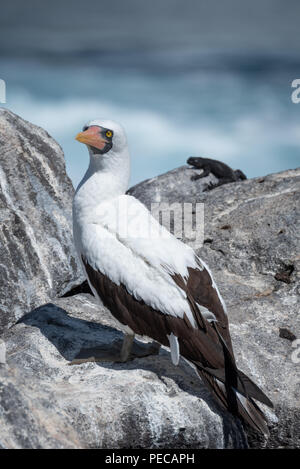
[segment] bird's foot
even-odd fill
[[[125,362],[137,358],[141,358],[146,357],[152,355],[159,355],[160,345],[158,342],[154,341],[150,343],[145,343],[138,341],[132,341],[132,344],[130,348],[126,345],[126,341],[124,340],[122,347],[120,356],[118,361]]]
[[[88,362],[109,362],[124,363],[133,359],[146,357],[151,355],[155,355],[159,354],[160,344],[156,342],[146,343],[134,341],[133,340],[130,348],[130,340],[126,341],[126,340],[115,340],[108,348],[107,344],[90,348],[83,348],[69,364],[70,365],[80,364]]]

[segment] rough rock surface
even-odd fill
[[[72,285],[82,279],[82,274],[73,249],[71,229],[71,202],[73,194],[73,187],[66,173],[63,153],[60,147],[44,130],[29,123],[4,108],[0,108],[0,284],[0,330],[12,324],[27,311],[62,293]]]
[[[71,362],[82,348],[105,346],[107,350],[122,336],[106,309],[95,303],[94,297],[86,294],[56,300],[54,304],[45,305],[27,314],[22,321],[4,334],[7,352],[7,364],[0,366],[0,448],[165,448],[201,448],[246,447],[246,440],[240,423],[226,413],[221,412],[190,366],[182,360],[179,367],[172,365],[169,352],[161,348],[159,356],[135,359],[127,363],[93,362],[69,366]]]
[[[195,201],[204,203],[205,220],[204,229],[204,245],[197,248],[197,252],[209,266],[226,302],[231,325],[231,331],[235,353],[239,367],[256,381],[273,401],[279,422],[272,425],[271,437],[266,447],[300,447],[300,343],[283,337],[282,329],[288,329],[290,337],[300,339],[300,287],[299,283],[300,271],[299,239],[300,227],[300,168],[245,181],[225,185],[209,192],[199,193]],[[145,185],[145,195],[140,199],[150,208],[152,200],[151,191],[146,180]],[[251,446],[263,446],[266,444],[253,435],[248,435]],[[186,189],[186,201],[194,194],[194,188],[187,184]],[[130,192],[137,197],[144,192],[142,182],[137,191],[134,189]],[[170,190],[168,195],[170,204],[179,200],[176,190],[173,198]],[[176,187],[181,185],[181,168],[178,170]],[[156,180],[155,187],[160,186]],[[164,193],[169,191],[165,188]]]

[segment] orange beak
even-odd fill
[[[78,141],[87,145],[89,145],[98,149],[102,150],[108,142],[104,139],[102,137],[100,132],[100,128],[97,126],[91,126],[86,130],[77,134],[75,138]]]

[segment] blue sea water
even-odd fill
[[[61,145],[65,154],[67,170],[76,187],[89,163],[87,149],[73,138],[88,120],[100,117],[118,120],[126,128],[132,159],[131,185],[184,164],[189,156],[204,156],[221,160],[233,167],[243,170],[249,178],[300,166],[300,104],[291,103],[292,80],[300,77],[300,62],[297,57],[287,55],[239,54],[207,53],[189,49],[163,50],[105,54],[91,52],[67,58],[47,57],[26,58],[5,56],[1,60],[0,77],[6,81],[7,99],[5,106],[22,117],[46,129]]]

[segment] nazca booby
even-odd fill
[[[89,166],[75,193],[73,204],[73,220],[74,242],[84,271],[93,292],[103,303],[122,326],[125,333],[120,360],[126,361],[129,357],[134,334],[147,336],[170,349],[173,363],[178,364],[180,355],[190,362],[221,406],[243,419],[255,429],[268,435],[267,419],[253,399],[272,407],[271,401],[255,383],[237,368],[232,347],[225,304],[207,266],[196,254],[193,249],[176,238],[158,223],[143,204],[134,197],[125,194],[128,187],[130,168],[130,159],[125,132],[119,124],[109,120],[95,120],[88,123],[76,137],[78,141],[87,144],[90,157]]]

